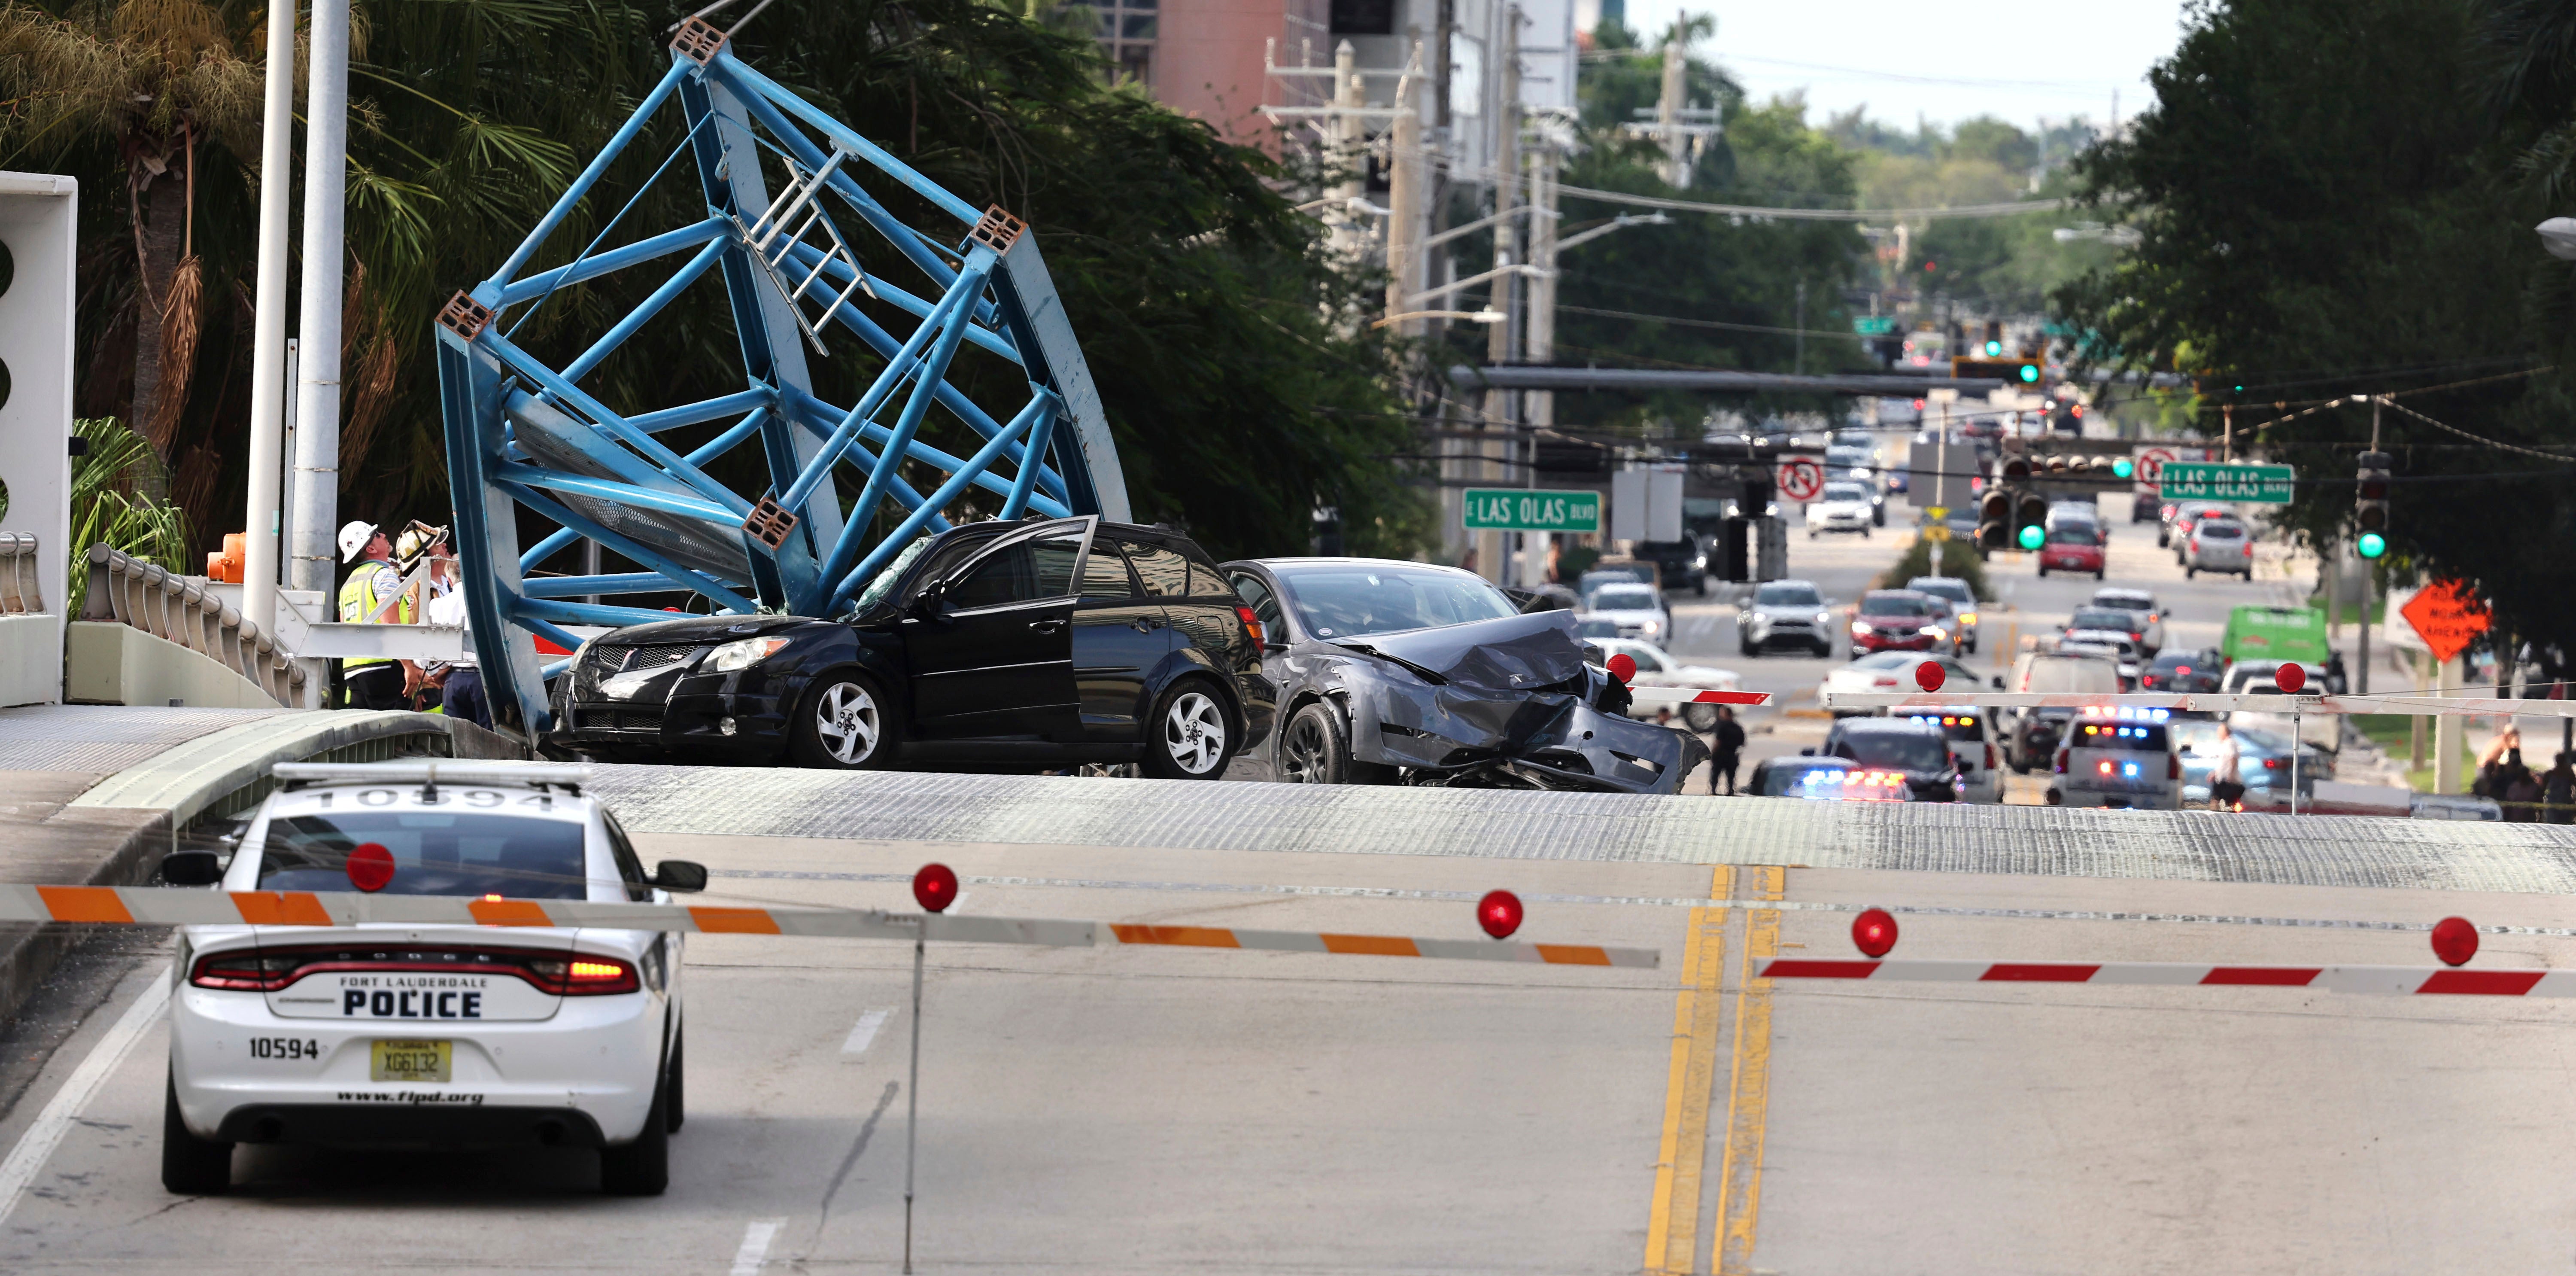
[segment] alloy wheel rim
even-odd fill
[[[1323,754],[1320,728],[1309,719],[1300,719],[1292,724],[1288,746],[1289,776],[1299,782],[1317,782],[1317,777],[1321,770]]]
[[[816,730],[818,738],[835,759],[845,764],[855,764],[871,756],[876,748],[881,730],[879,710],[866,690],[855,683],[841,682],[828,689],[817,706]]]
[[[1212,699],[1200,691],[1186,691],[1175,699],[1162,726],[1163,747],[1173,763],[1189,775],[1204,775],[1222,763],[1225,755],[1225,729],[1223,717]]]

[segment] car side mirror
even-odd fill
[[[658,863],[650,884],[664,890],[683,893],[703,892],[708,882],[708,870],[700,863],[682,860],[663,860]]]
[[[937,614],[944,594],[944,582],[935,581],[927,584],[913,595],[906,608],[907,614],[915,617],[926,618]]]
[[[221,881],[225,870],[216,853],[207,849],[175,850],[163,859],[159,875],[164,884],[176,887],[199,887],[215,885]]]

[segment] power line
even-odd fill
[[[1799,329],[1774,326],[1691,319],[1662,315],[1590,308],[1559,303],[1559,311],[1600,317],[1664,323],[1680,326],[1775,334],[1857,339],[1857,334],[1845,331]]]
[[[1812,221],[1924,220],[1992,218],[2058,211],[2072,202],[2063,198],[1937,208],[1893,209],[1834,209],[1715,204],[1569,186],[1558,187],[1561,196],[1642,207],[1718,214],[1730,216]]]

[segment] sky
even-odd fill
[[[1940,125],[1989,113],[2024,127],[2083,114],[2099,125],[2109,121],[2115,89],[2124,121],[2152,99],[2144,78],[2152,64],[2170,55],[2180,39],[2182,0],[2029,0],[1983,15],[1950,5],[1901,0],[1627,0],[1627,25],[1651,43],[1681,11],[1716,15],[1716,36],[1695,49],[1733,72],[1757,100],[1805,88],[1813,122],[1865,103],[1870,117],[1907,129],[1920,117]]]

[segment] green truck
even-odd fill
[[[2322,664],[2330,657],[2324,612],[2316,609],[2242,605],[2231,610],[2222,641],[2222,654],[2228,662],[2252,659]]]

